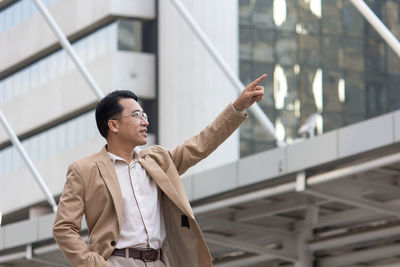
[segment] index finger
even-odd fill
[[[253,87],[258,85],[261,81],[265,79],[267,76],[266,74],[263,74],[255,80],[249,84],[249,86]]]

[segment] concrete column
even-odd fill
[[[295,262],[295,267],[309,267],[313,266],[313,259],[314,261],[313,253],[309,250],[308,246],[308,242],[313,238],[313,230],[312,232],[313,227],[312,226],[316,224],[318,220],[319,210],[319,206],[313,204],[308,206],[306,210],[305,219],[305,223],[306,227],[300,230],[298,234],[297,241],[297,246],[298,256],[299,260]]]
[[[158,1],[159,41],[159,59],[158,63],[159,83],[158,93],[159,105],[159,142],[163,147],[170,149],[181,143],[186,139],[198,133],[219,114],[226,105],[236,98],[236,91],[220,69],[178,12],[170,0]],[[225,0],[216,1],[212,0],[183,0],[183,4],[212,41],[233,70],[238,74],[238,10],[237,1]],[[206,169],[237,160],[239,156],[239,136],[237,132],[205,161],[192,168],[192,172],[204,171]]]

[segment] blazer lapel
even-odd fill
[[[160,188],[181,211],[186,214],[191,214],[191,212],[187,210],[187,208],[182,204],[181,199],[175,188],[167,175],[159,166],[149,155],[145,154],[144,157],[140,157],[139,162],[149,175],[156,183]]]
[[[99,159],[96,163],[100,172],[101,176],[105,183],[110,193],[113,200],[117,215],[118,219],[119,228],[121,229],[122,215],[122,195],[119,184],[117,175],[114,167],[105,147],[100,151]]]

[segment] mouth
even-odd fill
[[[140,134],[145,134],[147,137],[147,129],[144,129],[138,132],[142,133]]]

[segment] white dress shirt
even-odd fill
[[[108,152],[110,157],[113,162],[118,178],[122,195],[123,203],[122,223],[119,241],[116,245],[117,249],[133,247],[150,247],[156,249],[161,248],[166,235],[165,230],[164,218],[162,213],[161,204],[161,193],[159,188],[142,167],[138,161],[137,155],[134,151],[134,158],[129,164],[122,158]]]

